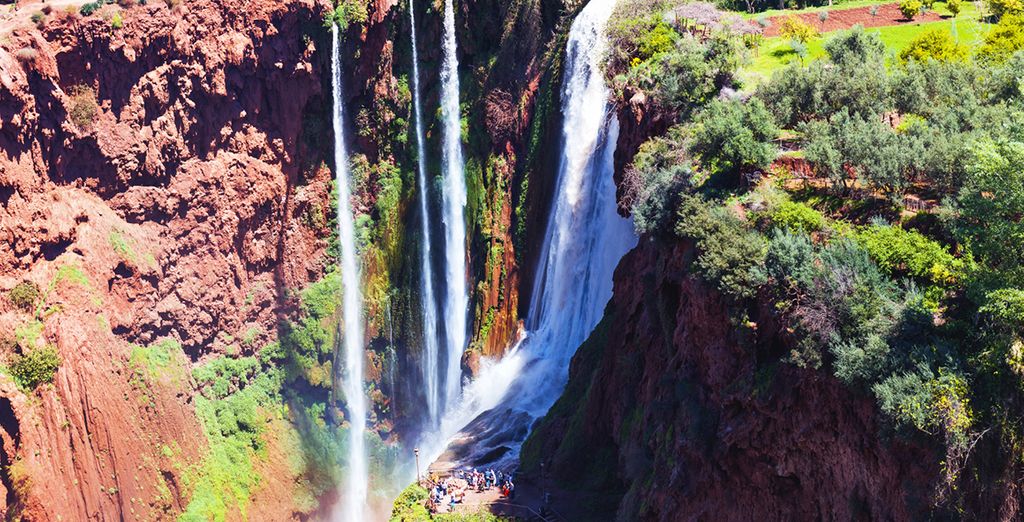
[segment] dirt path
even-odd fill
[[[906,20],[900,11],[897,3],[879,5],[845,9],[773,16],[769,18],[770,26],[764,30],[764,36],[769,37],[779,36],[779,31],[784,20],[793,16],[823,32],[828,32],[847,29],[859,24],[865,27],[881,27],[916,23],[942,21],[943,17],[934,11],[918,15],[912,20]],[[821,22],[819,16],[821,12],[828,12],[828,17],[825,22]],[[871,8],[877,8],[876,15],[871,14]]]

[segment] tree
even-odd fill
[[[798,18],[794,16],[788,16],[782,23],[780,27],[780,35],[790,40],[806,44],[819,36],[818,31],[812,26],[802,21]]]
[[[916,36],[899,54],[900,60],[904,63],[914,60],[922,62],[930,60],[945,62],[959,62],[966,61],[968,54],[966,46],[957,43],[946,29],[931,29]]]
[[[951,14],[955,19],[959,15],[962,9],[962,0],[947,0],[946,5],[947,9]]]
[[[845,108],[827,120],[810,121],[799,128],[805,137],[805,155],[818,171],[827,176],[836,184],[849,188],[852,174],[889,193],[899,193],[907,182],[905,175],[909,161],[898,136],[877,117],[864,118],[852,115]]]
[[[991,286],[985,279],[1001,287],[1014,286],[1024,288],[1024,222],[1020,218],[1024,213],[1024,143],[1017,141],[1007,141],[997,142],[991,140],[975,144],[976,157],[969,167],[965,181],[955,200],[954,210],[957,217],[953,219],[951,228],[962,243],[967,246],[988,273],[977,274],[982,286]]]
[[[901,12],[906,20],[912,20],[918,14],[919,14],[923,6],[921,2],[917,0],[901,0],[899,6]]]
[[[745,169],[765,168],[775,158],[776,150],[772,142],[779,132],[772,117],[762,101],[756,97],[747,102],[714,100],[705,110],[695,133],[693,151],[701,156],[705,165],[709,166],[712,172],[718,174],[735,174]]]
[[[880,114],[892,109],[891,81],[885,64],[886,50],[877,33],[864,31],[860,26],[851,30],[840,32],[825,42],[825,48],[829,55],[829,61],[819,60],[815,61],[805,68],[794,65],[777,74],[758,88],[757,96],[761,98],[775,117],[778,124],[784,127],[791,127],[815,118],[828,118],[837,111],[845,109],[851,113],[868,117]]]

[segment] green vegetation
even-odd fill
[[[979,60],[987,63],[998,64],[1008,61],[1013,55],[1024,48],[1024,14],[1004,15],[999,23],[985,37],[984,44],[978,51]]]
[[[327,27],[335,23],[341,31],[346,30],[350,24],[364,24],[368,18],[367,3],[359,0],[335,0],[335,9],[325,18],[324,23]]]
[[[949,32],[934,27],[916,36],[907,47],[900,51],[899,57],[902,62],[913,60],[923,62],[929,60],[934,60],[947,62],[958,61],[966,61],[968,54],[968,48],[964,45],[957,42]]]
[[[613,46],[609,68],[619,84],[641,91],[671,110],[666,133],[643,144],[625,174],[625,192],[639,233],[690,240],[696,248],[688,269],[727,296],[738,325],[764,303],[787,328],[788,353],[781,361],[831,373],[847,385],[872,395],[887,420],[885,427],[903,437],[928,439],[943,445],[944,492],[959,502],[958,480],[981,469],[969,459],[971,450],[990,431],[984,451],[1000,453],[1012,468],[1022,464],[1019,446],[1005,442],[1024,440],[1020,376],[1024,374],[1024,238],[1024,125],[1024,91],[1020,83],[1024,55],[1016,39],[1024,24],[1007,12],[986,39],[986,25],[948,21],[875,30],[854,28],[811,43],[811,63],[793,62],[756,87],[744,110],[705,94],[685,99],[664,95],[680,83],[693,82],[693,68],[661,68],[645,76],[635,72],[688,48],[686,56],[700,56],[700,46],[742,55],[742,47],[720,41],[737,37],[722,31],[690,44],[688,34],[679,34],[675,48],[643,57],[635,35],[615,33],[629,21],[610,28]],[[786,156],[806,160],[815,178],[811,183],[789,179],[783,167],[767,167],[768,177],[752,187],[726,182],[717,174],[766,167],[776,155],[771,141],[781,134],[792,149]],[[718,68],[714,86],[744,87],[734,68]],[[636,20],[661,20],[628,3]],[[529,442],[522,451],[525,463],[536,449]],[[962,15],[969,7],[955,3],[948,11]],[[735,56],[716,56],[717,64],[733,64]],[[803,46],[795,28],[788,37]]]
[[[392,522],[417,522],[431,519],[430,515],[425,506],[428,496],[428,490],[417,484],[413,484],[408,487],[398,496],[394,502],[390,520]]]
[[[9,291],[7,296],[9,301],[17,308],[26,312],[30,312],[34,310],[37,302],[40,297],[40,290],[37,284],[30,281],[22,281],[16,285]]]
[[[60,357],[55,347],[50,344],[44,347],[28,349],[25,353],[14,355],[11,360],[8,369],[11,376],[21,389],[27,392],[33,390],[41,384],[52,382],[61,362]]]
[[[88,86],[80,85],[71,89],[69,93],[68,116],[77,128],[84,131],[90,130],[98,115],[99,111],[99,107],[94,89]]]
[[[899,5],[900,12],[901,12],[906,20],[913,20],[921,11],[924,6],[919,0],[900,0]]]

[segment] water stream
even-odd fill
[[[437,327],[437,303],[434,288],[431,246],[433,240],[431,232],[424,132],[423,126],[418,52],[414,1],[410,0],[409,8],[413,65],[413,99],[417,153],[417,181],[418,185],[422,235],[421,262],[421,295],[423,322],[424,345],[422,367],[428,421],[430,426],[436,426],[439,420],[441,405],[439,354],[439,341]]]
[[[341,495],[341,510],[334,518],[347,522],[361,522],[366,519],[368,486],[367,452],[365,442],[365,432],[367,420],[367,405],[363,382],[364,351],[362,325],[362,298],[359,284],[360,278],[355,243],[354,222],[351,204],[351,194],[348,155],[345,142],[342,86],[343,78],[341,69],[339,31],[335,24],[332,28],[332,88],[333,104],[334,156],[338,194],[337,214],[340,249],[340,269],[342,274],[344,371],[341,377],[349,424],[349,448],[347,472]]]
[[[461,120],[455,16],[452,0],[445,0],[443,49],[444,57],[441,72],[442,89],[441,94],[442,132],[442,161],[444,174],[443,221],[445,232],[446,289],[445,312],[446,365],[444,398],[446,404],[451,404],[458,398],[461,386],[461,357],[465,349],[467,334],[468,297],[466,263],[466,226],[464,214],[467,198],[461,137]]]
[[[631,222],[617,215],[613,174],[613,160],[619,127],[601,69],[606,47],[604,29],[616,0],[592,0],[580,13],[571,27],[566,51],[565,70],[561,94],[563,121],[561,158],[554,200],[546,230],[527,321],[527,335],[501,361],[486,361],[477,378],[466,387],[460,401],[448,409],[434,438],[423,446],[431,461],[438,456],[452,464],[512,466],[534,419],[545,414],[564,388],[572,355],[597,324],[612,293],[612,276],[619,259],[637,243]]]

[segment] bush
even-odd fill
[[[18,385],[27,390],[33,390],[40,384],[52,382],[55,374],[60,365],[60,358],[55,347],[50,344],[45,347],[33,349],[24,354],[15,355],[12,359],[10,366],[10,374]]]
[[[699,253],[695,262],[697,273],[716,286],[723,294],[736,298],[748,298],[754,296],[767,277],[761,268],[766,254],[766,245],[760,234],[746,228],[739,218],[723,207],[713,207],[699,196],[685,195],[679,209],[679,222],[675,230],[679,236],[694,239]]]
[[[911,61],[917,61],[921,62],[932,60],[943,62],[961,62],[966,61],[968,54],[967,47],[956,42],[948,31],[944,29],[931,29],[920,34],[911,41],[899,54],[899,59],[904,63]]]
[[[98,115],[99,108],[95,92],[91,87],[80,85],[71,89],[69,101],[68,115],[76,127],[84,131],[88,131],[92,126]]]
[[[784,38],[805,44],[818,37],[819,33],[817,29],[794,16],[788,16],[782,23],[779,29],[780,35]]]
[[[20,62],[25,63],[34,62],[38,56],[38,51],[33,48],[22,48],[17,51],[15,55],[16,59]]]
[[[1024,14],[1024,2],[1021,0],[987,0],[986,4],[992,15],[1001,20],[1004,16],[1011,15],[1019,15]]]
[[[14,306],[23,311],[30,312],[34,309],[36,302],[40,296],[40,289],[34,282],[28,281],[23,281],[19,283],[8,292],[8,299]]]
[[[985,38],[984,43],[978,51],[978,58],[982,63],[991,64],[1000,64],[1008,61],[1015,53],[1024,49],[1024,15],[1004,15],[999,23],[989,31]]]
[[[962,4],[963,0],[947,0],[946,5],[947,10],[949,11],[954,18],[958,16],[962,9]]]
[[[826,227],[826,220],[820,212],[802,203],[789,201],[784,201],[774,207],[769,209],[765,216],[773,226],[791,233],[803,232],[807,233],[820,231]]]
[[[919,14],[923,6],[921,2],[917,0],[901,0],[898,7],[906,20],[912,20],[918,14]]]
[[[111,28],[115,30],[121,29],[123,26],[123,20],[120,12],[115,12],[111,19]]]
[[[664,230],[671,230],[675,207],[680,192],[691,186],[693,171],[686,144],[690,141],[687,129],[681,125],[670,128],[665,136],[656,137],[642,144],[634,158],[633,162],[626,170],[623,183],[624,191],[623,203],[630,209],[637,234],[652,233]]]
[[[365,0],[339,0],[336,9],[329,14],[325,20],[325,25],[336,24],[342,32],[346,30],[351,23],[362,24],[368,20],[368,15]]]
[[[91,15],[103,7],[104,4],[102,0],[98,0],[96,1],[84,4],[80,7],[79,12],[83,16],[89,16]]]
[[[856,234],[856,241],[865,248],[882,269],[890,273],[909,275],[923,281],[939,285],[948,285],[956,280],[963,265],[943,245],[915,231],[909,231],[891,225],[874,224],[863,229]]]
[[[428,495],[427,490],[417,484],[413,484],[408,487],[395,499],[390,519],[390,522],[416,522],[431,519],[425,505]]]

